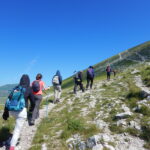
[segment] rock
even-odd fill
[[[127,122],[124,120],[118,120],[117,122],[117,126],[122,126],[126,127],[127,126]]]
[[[120,119],[124,119],[129,117],[133,114],[130,112],[125,112],[123,113],[118,114],[113,118],[116,120]]]
[[[73,149],[73,145],[70,143],[69,142],[68,147],[69,149]]]
[[[86,143],[82,141],[78,144],[79,150],[86,150]]]
[[[103,150],[103,148],[102,144],[98,144],[91,149],[93,150]]]
[[[149,95],[150,94],[146,91],[142,90],[140,94],[142,98],[147,98]]]
[[[134,121],[130,121],[129,124],[130,127],[133,128],[138,129],[136,130],[141,130],[141,126],[136,122]]]
[[[89,104],[89,108],[95,108],[96,102],[96,100],[92,100]]]
[[[131,74],[135,74],[140,72],[140,71],[136,69],[132,71]]]
[[[47,150],[47,147],[45,143],[43,144],[42,145],[42,149],[40,150]]]
[[[122,106],[122,110],[123,108],[124,112],[130,112],[130,110],[127,106],[123,105]]]
[[[91,137],[87,140],[87,146],[88,148],[92,148],[97,145],[100,139],[100,136],[96,135],[95,135]]]
[[[114,147],[107,144],[104,144],[104,148],[107,148],[109,150],[115,150],[115,148]]]
[[[107,142],[111,141],[110,136],[106,134],[102,134],[101,136],[101,140],[105,141],[104,142],[104,143]]]
[[[147,102],[147,100],[141,100],[143,101],[139,101],[138,104],[146,104]]]
[[[67,141],[66,139],[66,143],[69,143],[75,140],[74,138],[69,138]]]
[[[133,111],[138,112],[140,111],[142,106],[140,105],[136,106],[134,109],[133,107]]]
[[[150,101],[150,94],[148,97],[147,95],[147,100]]]
[[[97,128],[102,129],[104,129],[108,127],[108,124],[102,120],[96,120],[95,123],[97,127]]]

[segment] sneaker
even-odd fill
[[[15,147],[14,146],[10,146],[9,150],[15,150]]]

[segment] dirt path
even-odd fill
[[[140,88],[141,90],[147,92],[145,93],[150,94],[150,88],[146,87],[143,82],[140,75],[136,76],[135,77],[135,82],[136,86]]]

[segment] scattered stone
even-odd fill
[[[113,118],[116,120],[120,119],[124,119],[129,117],[133,114],[130,112],[125,112],[123,113],[118,114]]]
[[[115,150],[115,148],[114,147],[107,144],[104,144],[104,148],[107,148],[109,150]]]
[[[96,145],[91,149],[94,150],[103,150],[103,145],[102,144],[98,144]]]
[[[111,141],[111,140],[110,136],[106,134],[102,134],[101,136],[101,140],[105,143]]]
[[[121,126],[126,127],[127,126],[127,122],[124,120],[118,120],[117,122],[117,126]]]
[[[86,143],[82,141],[78,144],[79,150],[86,150]]]
[[[122,106],[122,110],[123,108],[124,112],[130,112],[130,110],[127,106],[123,105]]]
[[[47,147],[45,143],[43,144],[42,145],[42,149],[40,150],[47,150]]]
[[[91,137],[87,140],[87,146],[88,148],[92,148],[98,144],[100,139],[100,136],[96,135],[95,135]]]
[[[97,120],[95,121],[94,121],[97,127],[97,128],[102,129],[106,129],[108,126],[108,124],[102,120]]]
[[[67,141],[66,139],[66,143],[69,143],[75,140],[74,138],[69,138]]]
[[[130,73],[133,74],[140,73],[140,71],[136,69],[135,69]]]
[[[129,123],[129,127],[134,128],[138,130],[141,130],[141,126],[136,122],[134,121],[130,121]]]

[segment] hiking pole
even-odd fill
[[[48,117],[48,96],[46,95],[46,117]],[[43,93],[47,94],[45,92]]]

